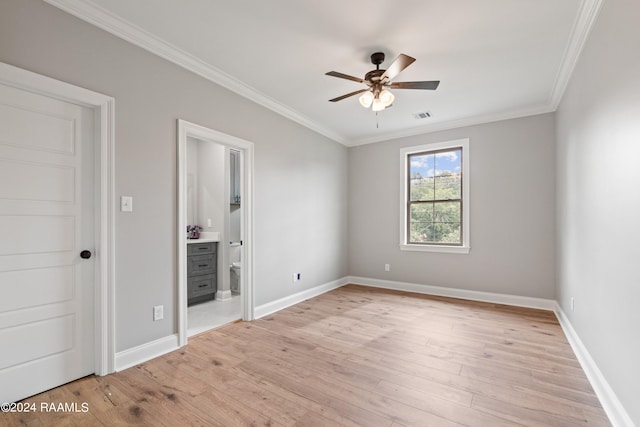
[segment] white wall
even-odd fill
[[[121,351],[177,333],[176,308],[177,249],[176,245],[177,119],[181,118],[255,143],[255,194],[254,207],[256,304],[260,305],[347,275],[346,206],[347,152],[346,148],[250,101],[63,12],[39,0],[1,0],[0,5],[0,61],[115,97],[115,165],[116,195],[134,196],[134,213],[116,215],[116,290],[116,351]],[[160,304],[165,306],[165,320],[152,322],[152,306]],[[291,273],[301,271],[305,277],[293,287]]]
[[[187,140],[187,225],[197,224],[198,206],[198,140],[189,137]]]
[[[349,224],[350,274],[371,278],[539,298],[555,298],[554,269],[555,198],[554,119],[552,113],[444,131],[351,148],[349,159]],[[399,251],[399,152],[400,148],[469,137],[471,209],[471,250],[468,255]],[[385,263],[391,264],[391,272],[384,272]]]
[[[573,326],[601,371],[636,424],[640,426],[640,334],[638,328],[640,324],[640,269],[638,244],[640,237],[640,47],[640,2],[633,0],[606,0],[557,113],[557,149],[558,299]],[[570,309],[570,297],[575,297],[575,312]]]
[[[203,231],[210,232],[220,232],[223,238],[223,242],[228,239],[225,235],[224,218],[224,211],[228,208],[229,202],[224,198],[225,170],[225,147],[220,144],[209,141],[198,141],[198,206],[197,225],[203,226]],[[211,221],[211,227],[207,226],[209,218]]]

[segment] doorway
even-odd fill
[[[178,230],[177,234],[178,254],[178,324],[180,346],[185,345],[190,336],[238,319],[253,320],[253,296],[252,209],[253,143],[182,120],[178,120]]]

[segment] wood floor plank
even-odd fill
[[[1,414],[0,426],[94,425],[103,426],[134,425],[167,426],[182,425],[205,426],[382,426],[386,427],[437,426],[607,426],[611,425],[572,351],[553,312],[479,302],[347,285],[252,322],[233,323],[191,338],[187,347],[107,377],[91,376],[32,397],[24,402],[87,402],[88,413],[57,413]]]
[[[357,424],[367,426],[386,426],[390,425],[392,421],[390,417],[380,415],[369,410],[369,408],[364,408],[354,404],[350,401],[337,398],[333,389],[328,389],[321,387],[313,381],[313,378],[303,379],[296,378],[290,375],[286,366],[277,365],[251,360],[247,360],[237,367],[251,374],[260,376],[285,389],[325,408],[329,408],[338,413],[343,417]]]

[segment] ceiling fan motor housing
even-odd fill
[[[386,70],[380,69],[376,69],[378,70],[374,70],[370,71],[366,74],[364,79],[366,82],[375,83],[379,82],[382,76]]]
[[[382,52],[376,52],[371,55],[371,62],[378,67],[378,66],[384,62],[385,58],[385,54]]]

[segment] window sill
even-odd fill
[[[405,251],[429,252],[442,253],[463,254],[467,254],[471,251],[469,246],[454,246],[426,245],[404,244],[400,244],[400,250]]]

